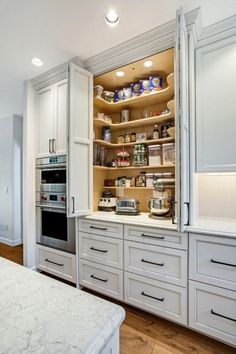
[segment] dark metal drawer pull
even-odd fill
[[[141,295],[157,300],[163,302],[164,300],[164,298],[158,298],[147,294],[143,291],[142,290]]]
[[[50,260],[46,258],[45,260],[46,262],[54,264],[62,267],[63,265],[64,267],[64,264],[60,264],[56,262],[52,261],[50,261]]]
[[[216,312],[212,309],[211,310],[211,314],[212,314],[219,317],[227,319],[231,321],[236,322],[236,319],[231,318],[220,314]]]
[[[97,227],[91,225],[90,227],[91,229],[95,229],[105,231],[107,230],[107,228]]]
[[[159,263],[148,261],[144,259],[141,259],[141,263],[142,262],[155,265],[160,266],[164,266],[164,263]]]
[[[157,239],[163,240],[164,238],[164,236],[160,237],[155,236],[147,235],[143,233],[140,235],[143,237],[145,237]]]
[[[102,279],[97,277],[92,274],[90,277],[97,280],[104,282],[107,282],[109,280],[107,279]]]
[[[236,265],[234,264],[227,263],[214,260],[214,259],[209,260],[213,263],[224,265],[234,267],[236,267]]]
[[[104,253],[108,252],[108,250],[102,250],[92,247],[90,247],[90,249],[96,251]]]

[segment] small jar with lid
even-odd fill
[[[154,177],[153,173],[146,173],[146,187],[153,187],[153,183]]]
[[[125,136],[123,135],[119,135],[117,138],[117,144],[123,144],[125,141]]]
[[[125,135],[125,143],[130,143],[131,139],[130,133],[128,131]]]
[[[132,131],[131,136],[130,138],[131,142],[136,142],[136,134],[137,133],[133,132]]]

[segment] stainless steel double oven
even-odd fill
[[[67,187],[66,164],[66,158],[65,154],[60,156],[56,156],[37,159],[36,163],[36,213],[37,243],[41,244],[61,250],[73,253],[75,253],[75,218],[67,218],[66,207],[66,193]]]

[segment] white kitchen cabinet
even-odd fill
[[[222,340],[234,346],[236,345],[236,294],[234,291],[218,288],[217,287],[192,281],[189,281],[189,293],[190,297],[189,302],[189,326],[208,335],[213,336],[220,340]]]
[[[37,119],[36,134],[37,144],[36,151],[37,157],[42,157],[50,155],[52,151],[52,144],[54,125],[54,85],[49,85],[39,90],[38,90],[36,98],[36,109],[35,107]]]
[[[54,140],[54,148],[55,150],[58,155],[66,154],[67,136],[68,136],[67,129],[67,79],[63,79],[55,83],[54,88]]]
[[[229,172],[236,171],[236,154],[235,156],[236,144],[235,134],[236,128],[236,107],[235,103],[236,91],[236,35],[201,47],[196,52],[196,168],[197,172]]]
[[[56,155],[66,154],[67,128],[67,78],[46,86],[37,91],[36,101],[37,130],[36,128],[37,146],[36,151],[37,157],[44,157],[49,156],[52,154],[58,154]]]

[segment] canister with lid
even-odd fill
[[[148,147],[149,153],[149,165],[161,165],[162,163],[162,158],[161,145],[151,145]]]
[[[163,163],[165,165],[170,164],[174,164],[175,162],[175,143],[167,143],[162,145]]]

